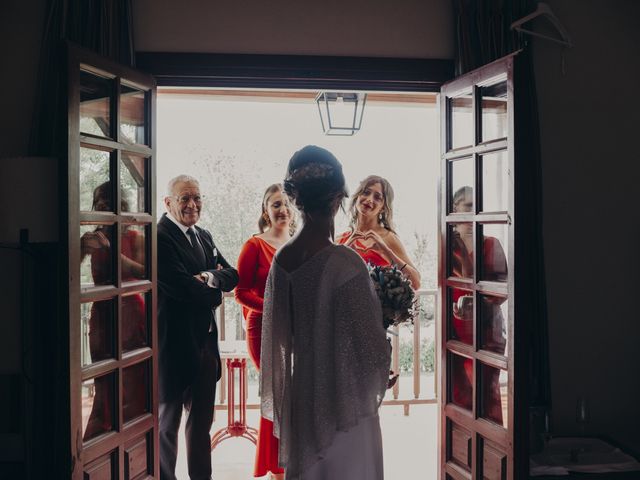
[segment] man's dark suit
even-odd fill
[[[208,436],[211,425],[215,400],[215,385],[221,374],[218,337],[214,314],[214,309],[222,302],[222,291],[231,291],[238,283],[238,274],[217,250],[209,232],[196,226],[195,230],[204,249],[206,264],[202,264],[183,231],[165,214],[158,223],[158,323],[161,478],[173,480],[177,450],[177,434],[183,404],[188,413],[185,434],[187,438],[187,453],[190,478],[195,479],[208,479],[211,475],[211,462]],[[212,288],[193,277],[203,271],[212,272],[220,288]]]

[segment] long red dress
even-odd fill
[[[243,306],[243,314],[246,321],[247,340],[248,352],[257,369],[260,367],[261,331],[265,287],[268,274],[276,249],[264,240],[254,235],[244,244],[238,259],[238,267],[239,281],[235,291],[236,301]],[[261,416],[254,469],[254,477],[260,477],[265,475],[269,472],[276,474],[285,472],[278,464],[278,453],[279,445],[278,440],[273,434],[273,423]]]
[[[366,263],[376,266],[388,266],[392,263],[385,257],[378,252],[365,246],[358,238],[350,246],[353,250],[361,256]],[[352,233],[350,230],[340,235],[337,240],[337,244],[345,244]]]
[[[472,407],[473,360],[463,357],[461,364],[455,365],[452,374],[452,401],[470,411]],[[506,281],[507,273],[507,266],[505,254],[499,241],[493,237],[485,237],[483,244],[483,260],[484,270],[483,279],[493,281]],[[501,425],[503,421],[500,389],[499,382],[499,371],[492,368],[484,371],[483,383],[488,390],[485,397],[484,416]],[[460,239],[454,239],[454,247],[452,251],[452,272],[453,276],[464,278],[473,278],[473,251],[468,251]],[[463,318],[452,315],[452,328],[455,339],[469,345],[473,345],[473,323],[472,318]],[[495,325],[482,325],[485,345],[492,341],[495,350],[499,350],[501,345],[504,353],[504,339],[499,335],[493,334],[489,337],[489,330]],[[472,293],[458,288],[452,288],[452,304],[457,304],[460,297]],[[486,321],[489,315],[502,315],[497,305],[482,305],[482,309],[491,308],[490,313],[483,310]]]

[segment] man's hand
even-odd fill
[[[193,277],[197,280],[202,283],[206,283],[207,281],[206,276],[205,276],[202,274],[193,275]]]

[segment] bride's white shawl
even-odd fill
[[[390,349],[382,323],[382,312],[365,264],[357,254],[347,247],[332,245],[321,250],[295,271],[288,273],[274,260],[267,279],[262,325],[261,370],[261,415],[274,421],[274,434],[280,439],[279,462],[287,470],[287,478],[294,478],[322,457],[324,451],[330,446],[337,431],[346,431],[358,424],[360,419],[376,414],[386,390],[390,363]]]

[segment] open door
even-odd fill
[[[74,480],[160,478],[157,439],[157,393],[155,169],[155,82],[153,78],[76,47],[68,46],[68,127],[66,176],[60,196],[68,198],[66,242],[68,246],[68,292],[70,396],[71,476]]]
[[[518,55],[510,55],[446,83],[441,90],[442,153],[441,160],[440,234],[441,338],[442,394],[440,413],[440,479],[474,479],[501,480],[520,478],[526,461],[522,442],[526,442],[526,403],[527,357],[524,322],[520,323],[516,294],[516,276],[523,273],[518,271],[516,248],[516,174],[519,159],[515,144],[515,125],[514,68]]]

